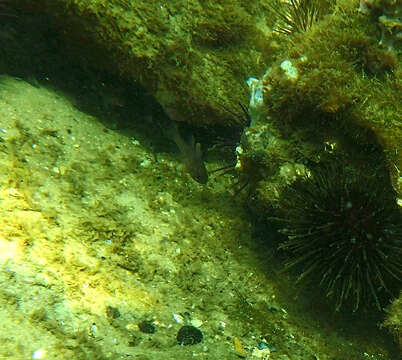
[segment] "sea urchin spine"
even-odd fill
[[[281,231],[289,238],[279,246],[288,253],[290,260],[286,266],[300,270],[300,278],[314,279],[324,288],[327,296],[335,299],[337,311],[347,302],[351,304],[355,312],[361,304],[370,305],[374,304],[380,310],[384,304],[384,296],[393,296],[401,288],[402,276],[402,219],[391,186],[387,187],[375,177],[364,177],[356,171],[347,171],[339,165],[317,166],[312,172],[293,183],[283,195],[281,200],[282,216],[279,220],[283,227]]]

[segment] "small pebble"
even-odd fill
[[[236,355],[242,358],[245,358],[247,354],[246,351],[243,346],[240,342],[240,341],[236,336],[233,341],[234,341],[234,351]]]
[[[120,317],[120,313],[119,309],[111,306],[107,306],[106,310],[106,314],[109,319],[115,319],[119,317]]]
[[[259,359],[264,360],[268,360],[270,357],[271,353],[269,349],[262,349],[262,350],[255,348],[252,353],[252,356]]]
[[[39,349],[35,351],[32,355],[32,359],[44,359],[47,352],[47,351],[43,349]]]
[[[271,351],[275,351],[275,348],[272,347],[268,345],[268,343],[264,341],[259,341],[257,346],[259,350],[268,349]]]
[[[184,318],[180,315],[178,314],[174,314],[172,315],[174,320],[178,323],[182,323],[184,322]]]
[[[144,320],[145,321],[141,321],[138,325],[139,330],[144,333],[151,334],[155,333],[156,331],[156,327],[152,321]]]
[[[203,335],[201,331],[197,328],[193,326],[186,325],[186,326],[181,327],[177,335],[177,340],[179,345],[192,345],[200,343],[203,339]]]
[[[201,327],[203,323],[201,320],[197,319],[193,319],[192,321],[191,319],[191,325],[198,328],[199,327]]]

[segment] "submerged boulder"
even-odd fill
[[[160,103],[167,114],[175,121],[183,121],[197,125],[219,124],[224,125],[233,122],[233,117],[223,108],[237,108],[238,102],[244,102],[247,98],[247,91],[244,81],[250,74],[261,72],[264,66],[262,59],[265,50],[263,33],[266,13],[258,2],[251,6],[239,0],[228,0],[217,2],[192,1],[183,3],[179,1],[171,2],[157,2],[145,0],[76,0],[17,0],[13,6],[34,16],[45,16],[51,19],[53,35],[61,45],[65,47],[81,65],[97,67],[101,70],[120,75],[121,77],[140,84]],[[257,26],[257,20],[261,17],[262,26]]]

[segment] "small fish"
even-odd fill
[[[206,184],[208,180],[208,173],[205,166],[203,159],[201,147],[200,143],[195,143],[195,140],[193,136],[190,137],[189,141],[184,140],[179,131],[178,126],[176,122],[172,121],[168,126],[166,133],[169,138],[174,141],[179,149],[182,156],[183,162],[188,172],[194,180],[201,184]]]

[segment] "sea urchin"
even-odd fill
[[[289,35],[298,32],[303,32],[309,30],[315,22],[317,22],[321,13],[321,4],[320,0],[286,0],[284,1],[278,1],[274,2],[269,6],[271,10],[276,16],[279,22],[274,28],[274,31],[282,34]]]
[[[283,195],[280,203],[283,214],[279,219],[282,226],[281,232],[288,236],[280,246],[290,257],[286,266],[296,269],[300,272],[300,278],[316,281],[325,291],[326,295],[334,299],[337,311],[346,303],[350,304],[355,312],[362,305],[374,305],[381,310],[386,297],[392,297],[401,288],[402,276],[402,222],[400,210],[396,204],[392,187],[374,177],[364,177],[357,171],[345,170],[342,165],[318,165],[312,172],[293,183]]]

